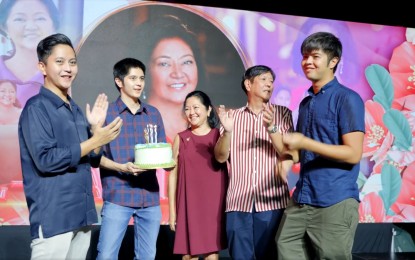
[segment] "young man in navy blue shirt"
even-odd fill
[[[31,246],[31,259],[85,259],[89,248],[91,237],[91,225],[98,221],[92,191],[91,166],[98,167],[101,158],[100,147],[118,136],[122,125],[122,121],[119,117],[103,128],[108,106],[107,97],[103,94],[98,96],[92,110],[87,104],[86,119],[81,110],[69,95],[69,89],[78,72],[78,68],[75,51],[69,38],[62,34],[53,34],[40,41],[37,47],[37,52],[39,61],[38,66],[44,77],[44,84],[39,93],[28,100],[21,114],[19,121],[18,131],[22,166],[24,189],[29,211],[29,217],[32,241]]]

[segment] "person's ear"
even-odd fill
[[[46,75],[46,64],[43,62],[39,61],[38,64],[38,68],[42,73],[45,77]]]
[[[245,89],[248,91],[250,91],[251,87],[251,83],[249,79],[245,79],[244,81]]]
[[[119,88],[122,88],[123,87],[123,83],[119,78],[115,78],[115,80],[114,80],[116,84]]]
[[[330,60],[329,67],[331,69],[332,69],[338,64],[340,59],[338,57],[334,57]]]

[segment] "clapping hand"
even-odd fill
[[[269,127],[275,125],[275,107],[273,106],[269,106],[265,104],[263,104],[263,120],[265,123],[267,127]]]
[[[120,117],[116,117],[113,121],[104,127],[102,125],[102,121],[98,121],[98,123],[95,127],[93,132],[92,130],[93,136],[93,137],[97,139],[100,145],[99,146],[106,144],[117,138],[121,131],[122,124],[123,122],[121,118]]]
[[[93,133],[97,125],[102,126],[105,121],[105,119],[107,114],[108,106],[108,99],[106,95],[102,93],[98,95],[95,101],[94,105],[91,110],[89,104],[86,104],[86,117],[91,127],[91,130]]]
[[[228,111],[227,112],[224,105],[220,105],[218,109],[218,114],[220,121],[226,132],[231,132],[233,131],[234,123],[233,113],[234,111],[232,109]]]

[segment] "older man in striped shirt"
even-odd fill
[[[223,162],[228,160],[230,164],[229,183],[226,205],[226,226],[230,256],[234,259],[276,259],[276,248],[274,238],[284,210],[289,200],[289,192],[286,180],[286,174],[293,163],[292,158],[286,154],[282,141],[282,133],[293,131],[293,127],[291,111],[285,106],[274,105],[269,103],[274,86],[275,74],[271,68],[263,65],[258,65],[247,69],[243,77],[241,85],[248,98],[247,104],[239,109],[226,111],[222,104],[219,108],[219,114],[222,124],[221,131],[222,135],[215,148],[215,156],[218,161]]]

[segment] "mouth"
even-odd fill
[[[71,81],[72,77],[71,75],[66,75],[64,76],[60,76],[64,79],[63,80],[67,81]]]
[[[190,122],[193,122],[197,120],[198,118],[198,116],[191,116],[189,119]]]
[[[1,102],[5,104],[12,103],[13,103],[11,99],[0,99]]]
[[[185,87],[186,84],[182,83],[177,83],[175,84],[171,84],[170,87],[176,89],[180,89],[184,87]]]
[[[25,38],[31,39],[36,38],[38,38],[38,35],[34,33],[27,33],[29,34],[25,34],[24,37]]]

